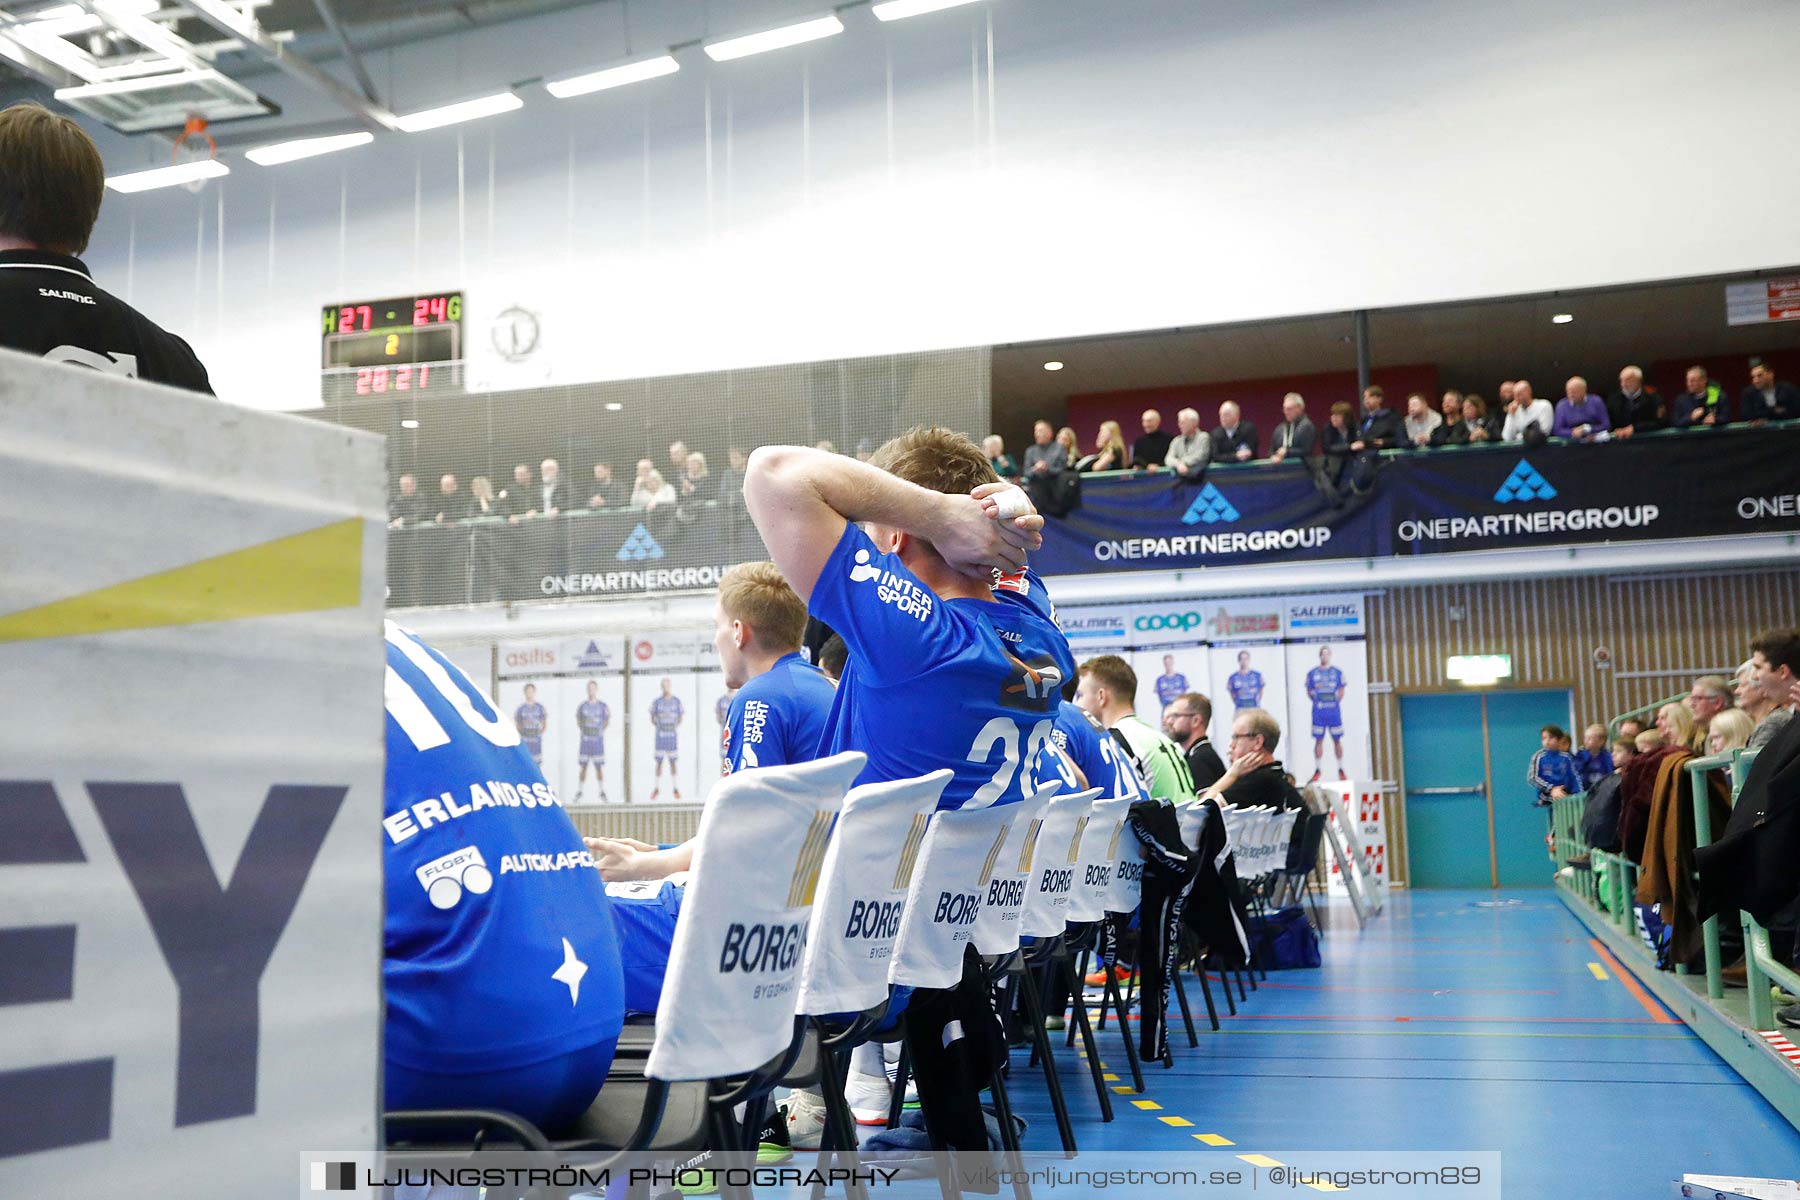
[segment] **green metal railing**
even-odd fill
[[[1653,724],[1655,715],[1664,705],[1681,702],[1689,696],[1690,691],[1683,691],[1674,695],[1617,715],[1608,724],[1608,742],[1618,738],[1620,725],[1628,719],[1639,718],[1647,727]]]

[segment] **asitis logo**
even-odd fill
[[[1545,478],[1525,460],[1521,459],[1495,495],[1495,500],[1504,503],[1554,499],[1558,494]]]
[[[1207,483],[1182,517],[1182,523],[1190,525],[1201,523],[1231,523],[1240,519],[1240,513],[1235,508],[1212,483]]]
[[[618,561],[640,561],[664,558],[664,551],[644,525],[639,523],[615,556]]]

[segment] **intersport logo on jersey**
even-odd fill
[[[1504,536],[1543,535],[1596,530],[1641,529],[1653,525],[1662,515],[1656,504],[1595,507],[1538,507],[1558,499],[1561,493],[1547,477],[1526,459],[1520,459],[1498,486],[1492,500],[1500,505],[1534,506],[1529,509],[1422,519],[1411,518],[1398,522],[1395,535],[1404,542],[1486,539]]]

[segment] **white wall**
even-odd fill
[[[810,47],[722,65],[689,51],[680,75],[560,104],[532,85],[521,113],[268,171],[241,161],[207,192],[110,196],[91,258],[103,281],[193,340],[229,399],[284,408],[315,402],[319,305],[456,286],[467,288],[474,347],[486,347],[485,316],[518,302],[545,315],[545,346],[522,370],[478,360],[472,374],[487,385],[582,381],[1402,304],[1754,269],[1800,260],[1800,164],[1773,130],[1786,102],[1776,48],[1800,45],[1800,5],[1781,0],[1702,5],[1686,0],[1520,0],[1506,5],[1168,0],[999,0],[885,26],[851,9],[845,34]],[[371,70],[403,111],[618,58],[624,51],[614,6],[570,12],[377,56]],[[813,12],[806,0],[634,6],[635,53],[702,32],[727,33]],[[278,78],[256,82],[301,118],[325,111]],[[155,157],[134,146],[109,158]]]

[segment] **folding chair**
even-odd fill
[[[1066,943],[1061,957],[1076,1004],[1086,1018],[1083,981],[1067,951],[1096,945],[1099,925],[1110,914],[1129,914],[1137,908],[1141,897],[1142,849],[1137,837],[1126,827],[1130,798],[1096,799],[1082,834],[1079,853],[1080,872],[1069,905],[1069,922],[1083,926]],[[1130,1035],[1127,1007],[1111,971],[1104,970],[1102,1013],[1098,1028],[1104,1029],[1108,1007],[1117,1015],[1128,1065],[1136,1092],[1143,1093],[1145,1085],[1134,1039]],[[1099,1061],[1090,1049],[1091,1061]]]

